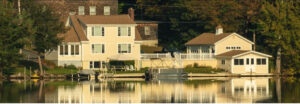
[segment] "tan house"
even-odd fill
[[[57,51],[54,51],[45,55],[45,59],[55,61],[59,66],[68,65],[74,65],[78,67],[82,67],[84,69],[92,69],[96,70],[101,69],[106,69],[107,63],[111,60],[136,60],[136,64],[140,58],[140,42],[139,44],[140,36],[135,35],[136,31],[135,29],[136,23],[127,15],[97,15],[99,16],[70,15],[65,25],[71,29],[67,33],[58,35],[64,39],[62,44],[58,46]],[[138,63],[134,66],[138,68]]]
[[[185,45],[187,46],[187,54],[194,55],[200,55],[210,57],[214,57],[216,61],[217,61],[215,66],[218,68],[220,68],[224,69],[229,72],[242,74],[243,73],[268,73],[268,58],[272,56],[268,55],[254,51],[253,50],[253,42],[247,39],[236,33],[223,33],[223,28],[219,25],[216,29],[216,33],[204,33],[187,42]]]

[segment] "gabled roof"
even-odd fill
[[[73,27],[71,26],[69,26],[70,31],[69,29],[66,33],[57,35],[62,38],[63,38],[63,42],[80,42],[80,40],[75,31]]]
[[[256,51],[248,50],[233,50],[228,52],[226,52],[218,55],[215,57],[227,57],[232,58],[241,56],[247,54],[252,53],[267,57],[272,57],[272,56],[262,53]]]
[[[86,24],[137,24],[131,19],[130,19],[129,15],[125,14],[127,15],[94,15],[96,16],[83,15],[77,16],[80,20]]]
[[[82,27],[79,22],[77,17],[73,15],[71,17],[70,15],[68,19],[69,23],[69,29],[66,33],[57,35],[60,37],[63,37],[63,42],[75,42],[88,41],[88,40],[84,32]]]
[[[81,25],[80,24],[77,17],[75,16],[70,16],[71,21],[72,25],[73,26],[78,37],[80,41],[88,41],[88,40]]]
[[[185,45],[192,45],[207,44],[213,44],[232,34],[233,33],[224,33],[217,35],[213,33],[204,33],[187,42]]]

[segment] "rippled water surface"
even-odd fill
[[[0,81],[0,102],[4,103],[9,102],[26,102],[33,103],[37,102],[56,103],[70,103],[68,102],[77,103],[155,103],[157,102],[162,103],[166,102],[169,103],[173,102],[178,103],[214,103],[237,102],[251,103],[252,102],[300,102],[300,78],[269,78],[261,77],[253,78],[247,77],[241,78],[219,77],[217,78],[204,78],[182,79],[161,79],[146,81],[143,79],[116,79],[94,80],[87,81],[55,80],[44,80],[24,81],[18,80]]]

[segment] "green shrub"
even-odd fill
[[[67,65],[63,68],[68,69],[76,69],[78,68],[74,65]]]

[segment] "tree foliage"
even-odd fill
[[[269,2],[265,2],[264,6],[262,9],[259,20],[259,24],[263,27],[262,35],[266,37],[264,39],[266,43],[269,47],[273,48],[273,54],[275,52],[274,51],[278,51],[279,47],[281,49],[283,65],[284,68],[295,68],[299,69],[300,67],[300,20],[298,12],[299,8],[298,9],[295,5],[300,2],[290,0],[277,0]]]
[[[0,4],[0,73],[2,73],[2,70],[5,70],[11,67],[11,65],[17,63],[17,62],[21,57],[20,53],[19,55],[19,50],[24,47],[24,45],[28,44],[30,40],[30,38],[35,31],[35,29],[32,24],[32,21],[28,16],[26,12],[23,12],[24,15],[20,16],[17,11],[13,8],[13,4],[11,3],[7,3],[3,4]]]
[[[65,27],[64,22],[60,21],[60,16],[54,12],[50,8],[45,5],[39,4],[35,2],[32,0],[27,0],[23,2],[23,9],[28,12],[30,17],[33,21],[33,24],[37,29],[35,33],[32,42],[33,46],[32,49],[40,53],[44,53],[46,51],[55,49],[60,44],[62,39],[56,36],[59,34],[66,32],[66,28]]]

